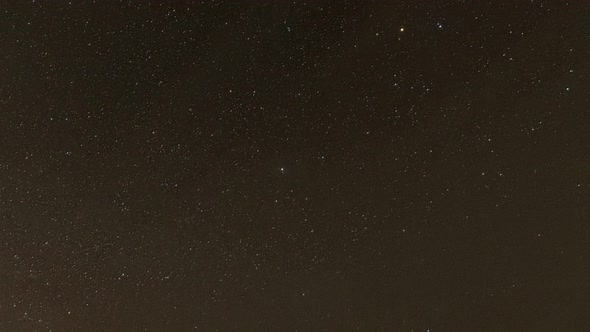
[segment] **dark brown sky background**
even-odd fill
[[[582,1],[436,1],[197,2],[131,1],[11,1],[0,7],[0,331],[573,331],[590,330],[590,35],[590,5]]]

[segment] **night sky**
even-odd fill
[[[144,1],[38,1],[7,1],[0,10],[0,331],[590,331],[590,3],[583,1],[316,1],[312,2]]]

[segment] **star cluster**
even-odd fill
[[[590,101],[588,96],[590,67],[589,6],[581,2],[528,1],[524,2],[430,1],[323,1],[319,2],[143,1],[37,1],[8,5],[0,11],[0,139],[0,330],[19,331],[49,330],[262,331],[299,331],[580,330],[590,329],[584,308],[590,297],[588,250],[590,233]]]

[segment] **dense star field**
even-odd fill
[[[242,1],[8,1],[0,9],[0,331],[365,331],[590,331],[590,19],[590,3],[583,1]]]

